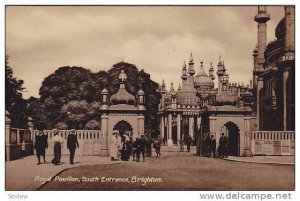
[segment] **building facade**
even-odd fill
[[[193,144],[200,147],[199,152],[204,150],[203,142],[211,135],[215,135],[217,142],[223,132],[229,139],[229,154],[238,156],[245,155],[245,149],[250,150],[250,145],[249,136],[252,128],[251,123],[252,119],[251,116],[252,112],[253,96],[249,85],[244,87],[244,84],[230,83],[229,78],[224,62],[220,56],[217,65],[217,79],[218,87],[214,88],[214,68],[211,62],[207,75],[204,69],[203,61],[201,63],[197,74],[194,68],[194,59],[191,53],[189,61],[188,68],[184,62],[181,75],[182,83],[176,91],[172,82],[168,91],[163,80],[159,90],[161,94],[161,101],[159,105],[160,131],[160,135],[165,145],[170,146],[178,144],[180,140],[184,140],[187,135],[191,136],[193,140]]]
[[[285,15],[281,21],[277,25],[275,32],[276,39],[266,44],[267,37],[266,33],[267,29],[267,22],[270,18],[266,6],[258,6],[258,13],[255,17],[255,20],[258,24],[258,44],[253,53],[254,60],[253,81],[255,107],[254,107],[257,119],[258,129],[262,131],[295,131],[295,6],[285,6]]]

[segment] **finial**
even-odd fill
[[[184,59],[183,68],[186,68],[186,63]]]
[[[120,74],[119,75],[119,79],[123,82],[125,82],[126,78],[127,80],[127,75],[125,74],[124,69],[122,69]]]
[[[181,86],[179,82],[178,89],[178,91],[181,90]]]
[[[190,62],[194,62],[193,61],[192,51],[190,54]]]
[[[162,86],[165,87],[165,82],[163,78],[162,82]]]

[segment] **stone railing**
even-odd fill
[[[75,133],[76,133],[79,146],[75,153],[77,155],[92,155],[107,156],[108,154],[108,145],[107,136],[103,134],[100,130],[76,130]],[[67,148],[67,138],[71,131],[72,130],[57,130],[59,131],[59,135],[63,138],[62,150],[62,154],[69,154],[69,150]],[[48,136],[48,148],[46,151],[46,155],[53,155],[53,146],[54,146],[52,141],[54,134],[54,130],[44,130],[43,133]],[[34,130],[33,132],[34,136],[38,134],[39,130]]]
[[[9,114],[6,110],[5,123],[5,149],[6,153],[5,155],[6,161],[14,160],[25,156],[32,155],[33,153],[33,147],[32,132],[33,128],[32,119],[28,117],[28,129],[12,128],[11,125],[11,121],[9,117]]]
[[[295,131],[256,131],[251,133],[251,150],[254,156],[255,155],[294,155],[295,153]]]

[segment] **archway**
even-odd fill
[[[228,147],[227,152],[228,150],[228,155],[233,156],[239,156],[240,154],[240,130],[238,126],[234,123],[230,121],[225,124],[224,125],[221,130],[221,133],[223,133],[227,136],[228,140],[228,144],[227,142]]]
[[[126,121],[122,120],[123,121],[119,121],[114,127],[113,130],[119,130],[120,135],[123,136],[125,132],[125,131],[129,131],[132,132],[133,130],[132,126]]]

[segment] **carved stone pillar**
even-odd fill
[[[172,146],[173,145],[172,134],[172,114],[168,114],[168,137],[167,144],[168,146]]]
[[[245,117],[244,120],[244,150],[242,156],[247,157],[251,157],[253,156],[251,150],[251,143],[250,139],[251,131],[250,124],[251,126],[251,117]]]
[[[289,82],[290,67],[286,67],[284,72],[283,75],[283,106],[283,129],[284,131],[289,130],[286,128],[288,128],[287,124],[288,120],[288,115],[290,115],[288,109],[288,98],[287,93],[288,87],[290,87],[288,82]]]
[[[107,156],[109,155],[110,141],[111,135],[108,134],[108,116],[107,114],[103,114],[101,117],[101,126],[102,138],[101,147],[102,153],[101,155]]]
[[[193,141],[194,139],[194,119],[191,115],[189,118],[189,134],[191,137]]]
[[[181,129],[181,114],[177,114],[177,142],[178,146],[180,144],[179,141],[180,143]]]
[[[164,141],[165,129],[165,125],[164,118],[162,115],[160,122],[160,137],[162,140],[163,141]]]

